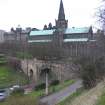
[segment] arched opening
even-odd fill
[[[45,91],[46,95],[48,95],[48,91],[49,81],[49,77],[50,69],[48,68],[43,68],[41,71],[41,75],[44,75],[45,77],[45,84],[46,88]]]
[[[46,67],[45,67],[41,68],[41,69],[40,73],[42,77],[42,75],[45,76],[47,72],[49,75],[49,73],[51,69]]]
[[[33,71],[34,70],[30,69],[30,79],[34,78],[33,77]]]

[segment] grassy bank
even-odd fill
[[[11,96],[8,98],[7,98],[5,102],[0,103],[0,105],[38,105],[38,98],[44,95],[45,93],[45,89],[41,89],[43,90],[34,91],[26,95],[20,96]],[[55,91],[53,92],[55,92],[59,91],[63,89],[69,85],[75,82],[74,80],[69,80],[67,81],[66,81],[61,84],[51,87],[49,87],[49,91],[51,92],[53,87],[55,88]]]
[[[74,80],[65,80],[65,81],[61,83],[58,85],[49,87],[49,91],[50,93],[59,91],[74,83],[76,81]]]
[[[27,96],[11,96],[7,99],[6,100],[5,102],[1,102],[0,105],[38,105],[37,100],[36,101],[35,97],[29,96],[25,95]]]
[[[105,89],[104,82],[100,82],[97,86],[89,90],[83,90],[85,89],[81,90],[80,90],[74,93],[64,100],[59,103],[58,105],[105,105]]]
[[[4,54],[0,54],[0,88],[5,88],[16,84],[23,85],[27,83],[28,83],[28,79],[26,75],[22,72],[16,70],[12,68],[10,68],[9,64],[8,66],[8,61],[5,55]]]
[[[69,86],[75,82],[75,80],[68,80],[64,81],[64,82],[54,86],[49,86],[49,94],[56,92],[58,92],[63,89],[67,87],[68,86]],[[42,90],[35,91],[31,93],[33,96],[37,97],[41,97],[45,95],[45,89],[40,89]]]
[[[102,95],[104,87],[104,83],[102,82],[98,84],[97,85],[97,86],[89,90],[84,91],[81,95],[77,97],[73,100],[72,101],[70,104],[66,104],[69,105],[96,105],[97,100],[98,100],[98,98]],[[97,104],[97,105],[101,105],[99,104]],[[104,103],[103,105],[105,105]]]
[[[18,84],[22,85],[27,83],[28,81],[27,77],[24,75],[25,74],[18,71],[12,69],[5,65],[3,66],[4,65],[0,66],[0,88],[4,88],[12,85]]]
[[[97,103],[95,104],[98,105],[105,105],[105,90],[104,92],[101,96],[100,98],[99,96],[99,99]]]
[[[82,89],[79,89],[74,93],[59,103],[58,105],[71,105],[69,104],[73,101],[72,100],[79,96],[83,93],[84,89],[80,88]]]

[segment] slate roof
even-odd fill
[[[68,37],[65,39],[64,40],[65,44],[67,42],[87,42],[89,39],[86,37],[83,38],[81,35],[82,34],[89,33],[90,28],[88,27],[85,27],[81,28],[67,28],[64,33],[66,35],[70,35],[71,36],[72,34],[72,37]],[[30,36],[31,39],[31,36],[42,36],[51,35],[52,36],[55,30],[55,29],[51,30],[43,30],[35,31],[31,31],[29,36]],[[36,43],[40,42],[44,43],[42,42],[51,42],[52,40],[47,39],[37,40],[39,39],[35,40],[33,39],[32,41],[32,39],[27,42],[31,43],[36,42]],[[78,36],[79,34],[79,38]]]
[[[68,28],[66,29],[64,34],[71,34],[84,33],[88,33],[90,28],[88,27],[84,27],[82,28]],[[30,32],[30,36],[34,36],[43,35],[53,35],[53,32],[56,30],[54,29],[52,30],[46,30],[32,31]]]
[[[84,27],[82,28],[68,28],[65,30],[65,34],[70,34],[83,33],[88,33],[90,28],[88,27]]]
[[[53,32],[56,30],[40,30],[38,31],[32,31],[30,32],[30,36],[34,36],[43,35],[53,35]]]

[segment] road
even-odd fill
[[[83,81],[79,80],[78,81],[64,89],[58,92],[45,97],[44,97],[41,99],[39,100],[43,103],[47,103],[49,105],[54,105],[58,103],[62,100],[66,98],[72,94],[72,93],[76,92],[77,89],[81,87],[82,87],[82,82]]]

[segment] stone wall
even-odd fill
[[[50,72],[49,80],[58,80],[62,81],[73,78],[76,78],[78,73],[78,67],[76,67],[76,65],[71,62],[67,62],[67,63],[63,61],[56,61],[50,62],[52,61],[45,61],[47,62],[35,59],[27,60],[25,60],[27,59],[21,61],[21,66],[25,74],[27,74],[31,80],[35,82],[36,84],[42,82],[46,81],[45,80],[45,79],[44,77],[39,74],[41,74],[41,70],[45,69],[46,68],[52,69],[51,70],[51,74]]]

